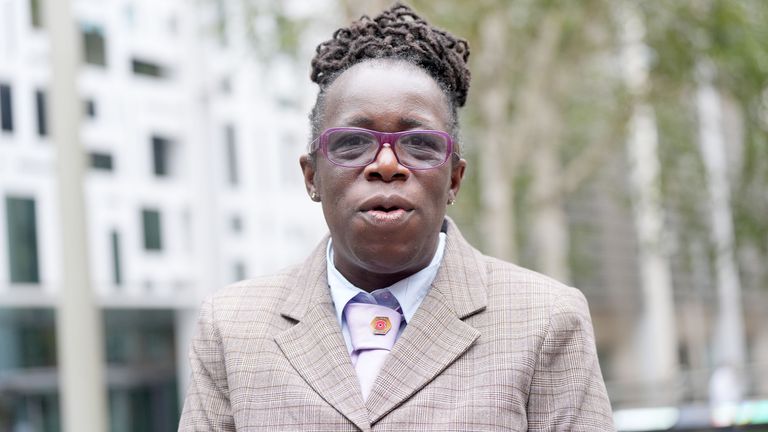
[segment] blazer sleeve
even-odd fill
[[[209,298],[202,305],[198,322],[198,327],[190,348],[189,357],[191,365],[191,378],[182,413],[179,428],[179,432],[204,431],[235,431],[224,359],[224,351],[220,334],[214,318],[213,299]]]
[[[540,349],[531,383],[527,409],[529,431],[614,431],[611,408],[597,357],[593,330],[586,299],[580,291],[568,287],[566,292],[557,296],[552,307],[547,332]]]

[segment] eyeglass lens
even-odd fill
[[[417,132],[400,136],[393,147],[400,163],[408,167],[417,168],[430,168],[442,164],[446,158],[449,145],[447,139],[441,135],[427,132]],[[333,162],[341,165],[353,167],[366,165],[372,162],[376,157],[379,146],[378,138],[370,133],[363,131],[350,131],[335,131],[329,134],[327,144],[327,156]]]

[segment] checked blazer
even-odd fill
[[[303,264],[274,275],[237,283],[216,292],[204,302],[190,352],[192,375],[178,431],[501,431],[614,431],[611,410],[597,358],[588,305],[580,292],[534,272],[482,255],[465,241],[456,227],[448,218],[445,255],[430,291],[394,346],[372,388],[369,398],[364,402],[334,310],[326,277],[326,239]]]

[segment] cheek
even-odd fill
[[[340,169],[334,166],[330,167],[327,166],[317,172],[316,177],[316,186],[323,199],[324,205],[339,205],[344,199],[351,186],[354,182],[356,178],[356,174],[354,170],[344,169]]]
[[[440,173],[429,181],[428,187],[433,197],[437,200],[442,199],[446,197],[451,187],[451,171],[445,171]]]
[[[429,203],[429,205],[421,206],[433,217],[440,218],[445,215],[450,187],[450,182],[441,176],[424,185],[424,204]]]

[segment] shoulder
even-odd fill
[[[488,311],[499,312],[493,316],[503,320],[516,321],[540,329],[540,323],[548,323],[551,316],[557,313],[570,312],[585,316],[589,321],[589,315],[586,300],[580,291],[543,274],[500,259],[485,255],[467,242],[453,222],[447,218],[448,232],[448,240],[444,262],[447,283],[453,290],[460,289],[466,284],[469,293],[466,297],[474,298],[483,297],[487,299],[486,303]]]
[[[541,344],[547,336],[561,331],[582,332],[591,336],[593,332],[588,303],[581,291],[535,271],[488,256],[482,256],[481,260],[484,264],[486,293],[488,297],[487,310],[495,325],[535,337]]]
[[[508,300],[518,304],[524,303],[541,305],[553,310],[566,311],[572,310],[583,314],[587,310],[587,303],[583,294],[577,289],[538,272],[492,257],[481,255],[485,268],[488,289],[490,296]]]
[[[215,320],[235,320],[239,318],[251,316],[256,313],[261,314],[268,312],[276,312],[287,296],[293,284],[297,272],[300,266],[296,265],[281,270],[275,273],[237,282],[219,289],[206,297],[202,305],[203,313],[207,311],[211,314],[211,318]]]

